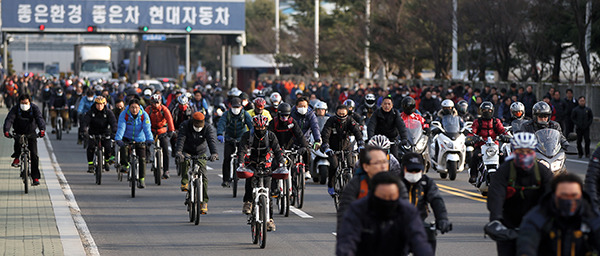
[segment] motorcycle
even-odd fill
[[[499,144],[490,137],[488,137],[484,145],[481,146],[481,153],[477,156],[482,158],[479,164],[476,168],[478,175],[475,184],[473,184],[480,192],[483,196],[487,196],[488,191],[490,184],[491,178],[495,173],[499,167],[500,159]],[[479,141],[482,139],[478,137]]]
[[[537,155],[536,157],[540,163],[544,165],[551,170],[554,175],[566,172],[566,168],[565,164],[566,156],[564,151],[560,143],[561,136],[560,132],[554,129],[549,129],[548,128],[544,129],[538,130],[535,134],[537,138],[538,142],[536,149]]]
[[[450,180],[455,180],[458,172],[462,172],[464,168],[466,153],[465,138],[464,131],[470,127],[466,126],[462,128],[460,126],[460,118],[456,116],[443,116],[441,123],[438,121],[431,122],[432,128],[432,132],[435,134],[429,147],[429,151],[431,168],[439,173],[442,179],[449,177]]]
[[[311,149],[311,161],[312,171],[311,169],[313,180],[314,182],[318,182],[321,184],[325,184],[327,180],[329,167],[330,163],[329,163],[327,154],[326,154],[320,150],[315,150]]]
[[[411,119],[407,119],[405,122],[405,127],[406,125],[409,144],[403,145],[400,150],[404,153],[408,153],[410,152],[417,153],[422,155],[425,163],[425,172],[427,172],[430,166],[430,157],[428,147],[428,137],[423,130],[421,122]]]

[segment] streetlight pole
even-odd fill
[[[458,69],[457,64],[458,58],[457,47],[458,49],[457,36],[458,29],[457,18],[457,1],[459,0],[453,0],[453,13],[452,34],[452,79],[458,79]]]
[[[276,58],[279,55],[280,51],[280,27],[279,22],[280,24],[279,9],[279,0],[275,0],[275,39],[276,43],[275,50],[275,54]],[[276,63],[275,76],[280,76],[280,69],[279,71],[278,63]]]
[[[371,0],[366,0],[365,21],[366,19],[366,31],[365,50],[364,48],[365,54],[364,79],[369,79],[371,78],[370,69],[370,60],[369,56],[370,40],[370,15],[371,9],[370,11]]]
[[[319,13],[320,9],[319,4],[319,0],[315,0],[315,36],[315,46],[314,73],[314,77],[316,78],[320,77],[317,70],[319,65]]]

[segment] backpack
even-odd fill
[[[514,161],[510,161],[510,171],[509,175],[508,186],[513,188],[520,193],[522,199],[524,199],[524,193],[523,195],[524,190],[536,190],[540,188],[541,188],[541,175],[539,169],[538,163],[539,162],[535,161],[534,166],[534,173],[536,180],[536,185],[530,186],[525,186],[517,185],[516,182],[517,173],[516,169],[514,165]]]

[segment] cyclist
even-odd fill
[[[328,108],[326,103],[322,101],[320,101],[315,104],[315,112],[317,119],[319,127],[319,130],[322,130],[324,125],[329,118],[330,116],[327,112]]]
[[[475,117],[470,113],[468,111],[469,106],[466,100],[462,100],[458,102],[456,108],[458,114],[461,118],[463,122],[471,121],[471,122],[475,120]]]
[[[282,101],[282,97],[281,96],[278,92],[275,92],[271,94],[270,97],[271,104],[267,109],[273,117],[277,112],[277,110],[279,105]]]
[[[321,134],[316,116],[314,112],[309,106],[309,100],[305,97],[301,97],[296,100],[296,105],[292,109],[291,117],[297,122],[303,133],[308,143],[310,142],[311,135],[314,142],[313,146],[317,149],[321,146]],[[311,161],[307,161],[310,159],[310,155],[308,151],[302,156],[306,161],[306,168],[311,171]]]
[[[181,124],[185,121],[190,119],[192,115],[196,111],[194,106],[189,104],[189,99],[184,93],[177,98],[177,102],[169,109],[171,113],[175,129],[178,130]],[[174,133],[170,141],[171,145],[175,145],[177,137],[177,133]],[[172,152],[172,156],[175,157],[175,152]]]
[[[83,135],[85,131],[82,128],[82,118],[91,108],[94,103],[95,97],[93,90],[89,89],[88,89],[86,93],[86,97],[82,97],[79,102],[79,105],[77,110],[78,116],[78,118],[80,122],[80,126],[78,130],[78,139],[77,144],[82,144]]]
[[[370,119],[374,113],[377,109],[376,100],[377,102],[377,100],[374,94],[370,93],[366,95],[365,94],[364,103],[364,104],[357,109],[357,112],[362,115],[362,117],[364,120],[366,124],[368,124]]]
[[[121,112],[125,109],[125,104],[123,100],[121,99],[117,99],[115,102],[115,108],[112,110],[114,114],[114,116],[118,118],[119,117]]]
[[[49,103],[51,120],[52,128],[53,128],[52,133],[56,133],[56,118],[59,111],[64,121],[64,123],[68,123],[69,116],[68,111],[69,107],[66,96],[64,93],[62,88],[57,88],[55,92],[51,97]]]
[[[223,177],[222,187],[229,187],[231,174],[230,172],[236,170],[230,170],[231,155],[235,152],[236,141],[238,143],[244,133],[252,128],[252,118],[242,107],[240,98],[232,98],[231,103],[231,109],[225,112],[219,120],[217,131],[217,138],[219,142],[224,143],[224,158],[222,167]]]
[[[196,90],[193,92],[193,96],[190,100],[190,104],[194,107],[195,111],[203,113],[205,116],[205,121],[209,124],[211,124],[211,120],[209,110],[209,105],[207,101],[203,96],[202,92],[200,90]]]
[[[354,111],[356,104],[353,100],[349,99],[348,99],[343,102],[343,105],[346,105],[348,108],[348,113],[356,123],[360,125],[361,130],[364,125],[364,121],[362,117],[358,112]]]
[[[12,127],[15,134],[22,135],[32,135],[36,133],[36,127],[39,131],[38,135],[41,137],[45,137],[45,122],[40,111],[39,107],[31,102],[31,96],[28,94],[23,94],[18,97],[19,104],[12,107],[7,115],[4,124],[4,134],[7,138],[11,137],[10,130]],[[31,166],[31,177],[33,180],[32,184],[35,186],[39,185],[40,174],[39,169],[39,160],[37,148],[37,139],[29,137],[28,140],[28,147],[30,152]],[[14,167],[19,167],[20,165],[19,155],[21,154],[21,142],[15,139],[14,148],[14,153],[10,156],[14,158],[12,165]]]
[[[368,140],[367,144],[373,146],[383,149],[385,151],[387,159],[389,160],[389,169],[391,173],[395,174],[400,177],[402,177],[402,170],[398,159],[390,153],[390,148],[391,144],[389,140],[386,136],[382,135],[375,135]],[[356,169],[359,166],[355,166]]]
[[[328,189],[328,193],[333,196],[336,193],[333,187],[335,174],[338,167],[338,159],[334,152],[335,151],[351,151],[352,147],[348,137],[353,134],[360,148],[364,144],[358,124],[353,119],[348,117],[348,109],[346,105],[339,105],[336,109],[336,116],[332,118],[329,118],[325,124],[323,130],[323,144],[321,147],[321,151],[327,153],[329,157],[328,162],[329,160],[328,183],[327,182]],[[349,154],[346,158],[348,162],[348,166],[353,166],[352,158]]]
[[[287,103],[281,103],[278,108],[278,112],[276,117],[273,121],[269,122],[268,130],[274,133],[277,137],[279,143],[282,149],[287,150],[291,149],[294,144],[300,146],[297,152],[299,155],[303,155],[307,152],[308,144],[300,128],[295,120],[291,116],[291,106]],[[311,179],[310,172],[305,170],[306,179]],[[308,162],[308,159],[304,159],[304,162]]]
[[[128,160],[128,152],[124,144],[133,141],[141,143],[145,142],[146,145],[142,144],[137,144],[136,153],[139,157],[139,179],[137,184],[138,188],[145,188],[145,181],[144,183],[146,165],[145,161],[146,155],[146,146],[152,145],[153,141],[150,119],[148,115],[141,107],[140,101],[136,99],[132,99],[129,104],[120,115],[118,121],[118,128],[115,137],[116,142],[121,148],[121,166],[127,169],[129,165]]]
[[[248,111],[247,112],[251,115],[249,116],[253,117],[257,115],[262,115],[268,118],[269,122],[273,119],[269,111],[264,111],[266,103],[265,99],[261,98],[256,98],[253,102],[254,108]]]
[[[211,125],[205,125],[205,116],[200,112],[196,112],[192,115],[192,119],[183,122],[180,128],[176,146],[175,149],[178,162],[184,162],[184,153],[194,156],[201,156],[206,154],[206,148],[208,147],[210,154],[210,161],[214,161],[218,159],[216,143],[217,142],[215,130]],[[208,198],[207,189],[208,185],[206,175],[203,175],[203,190],[204,200],[201,205],[201,213],[206,215]],[[181,165],[181,191],[188,191],[188,172],[186,164]],[[200,159],[199,158],[200,166],[205,172],[206,168],[206,160]]]
[[[150,118],[151,125],[151,129],[154,136],[158,136],[167,133],[168,136],[160,137],[160,143],[162,148],[163,156],[163,172],[162,176],[165,180],[169,178],[169,156],[168,151],[169,145],[169,141],[168,137],[172,135],[175,130],[175,128],[172,117],[170,112],[166,106],[162,104],[162,96],[159,94],[153,94],[150,99],[150,103],[145,110],[148,114]],[[152,159],[152,156],[147,157]]]
[[[107,103],[105,98],[101,96],[97,96],[95,99],[95,104],[82,118],[82,128],[90,135],[102,135],[102,146],[104,149],[104,155],[106,163],[104,166],[106,171],[109,171],[109,164],[107,163],[114,161],[114,156],[112,156],[112,145],[110,137],[116,133],[117,129],[117,121],[113,112],[106,107]],[[88,169],[88,173],[94,173],[94,152],[96,148],[96,143],[88,143],[87,151]]]
[[[376,110],[369,122],[367,129],[369,138],[378,134],[385,135],[391,142],[395,142],[398,136],[400,136],[402,145],[408,144],[407,133],[405,125],[399,113],[399,111],[393,108],[393,100],[390,96],[386,96],[383,100],[380,108]],[[399,148],[396,142],[391,147],[391,153],[398,158]]]
[[[244,167],[252,169],[257,168],[257,165],[264,163],[267,168],[271,168],[271,162],[274,157],[280,168],[283,166],[284,161],[281,149],[278,142],[277,137],[274,133],[268,131],[267,128],[268,119],[262,115],[258,115],[252,118],[253,130],[245,132],[241,138],[240,149],[237,153],[239,159],[244,159],[244,161],[240,161],[240,167]],[[250,214],[252,205],[252,187],[254,177],[253,177],[245,182],[245,193],[243,199],[244,203],[242,211],[245,214]],[[273,213],[272,208],[272,203],[269,204],[270,219],[268,223],[267,231],[275,231],[276,227],[272,217]],[[270,177],[266,179],[265,184],[271,184],[271,179]]]

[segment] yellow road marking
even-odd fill
[[[448,186],[441,184],[437,184],[439,188],[443,188],[447,190],[450,190],[470,195],[477,197],[484,198],[484,199],[488,197],[484,196],[481,195],[481,194],[464,190]]]
[[[440,188],[441,191],[453,195],[461,197],[468,199],[485,203],[488,202],[484,199],[470,196],[464,194],[448,190],[444,189],[445,188]]]

